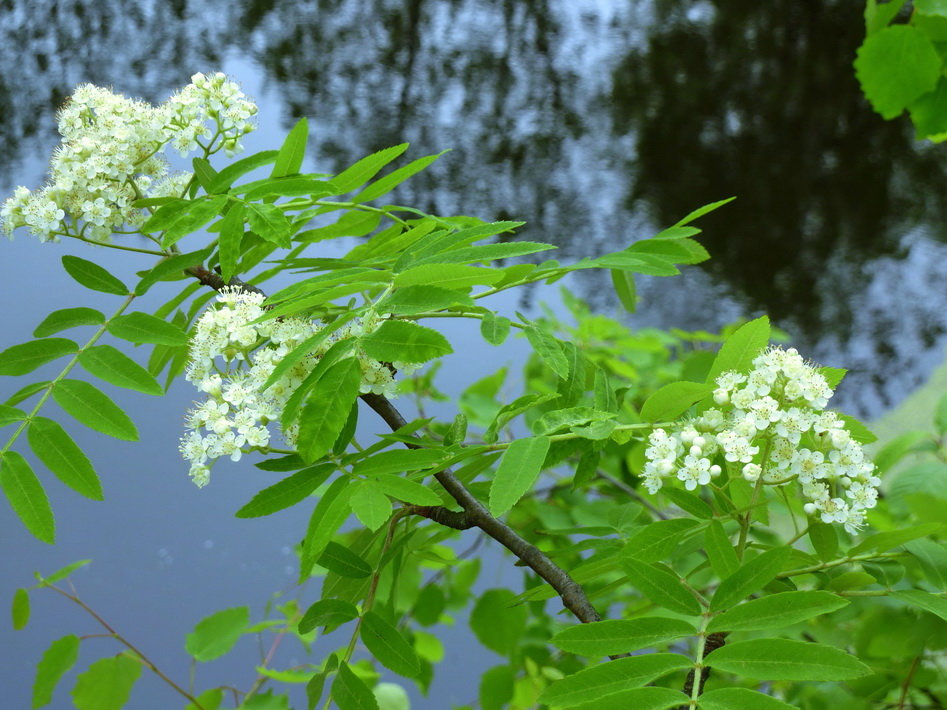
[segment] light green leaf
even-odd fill
[[[360,187],[373,178],[382,168],[405,152],[409,145],[407,142],[398,145],[383,149],[361,159],[334,177],[332,181],[337,187],[340,194],[344,194]]]
[[[742,688],[720,688],[702,694],[699,699],[700,703],[699,707],[703,710],[746,710],[750,707],[754,710],[798,710],[795,706],[790,705],[765,694],[753,690]]]
[[[602,411],[589,407],[571,407],[547,412],[535,421],[532,428],[537,435],[548,435],[570,428],[594,422],[604,422],[617,417],[616,413]]]
[[[380,710],[373,694],[364,681],[352,672],[346,662],[341,662],[337,674],[330,691],[332,699],[340,710]]]
[[[770,336],[770,324],[767,316],[763,316],[743,325],[727,338],[717,355],[708,374],[706,382],[711,385],[721,373],[732,370],[743,373],[748,372],[752,367],[752,362],[763,350],[767,346]]]
[[[522,496],[530,490],[541,472],[544,461],[550,446],[550,441],[547,437],[539,436],[516,440],[511,443],[501,458],[489,495],[489,508],[492,515],[497,518],[510,510]]]
[[[778,593],[752,600],[734,607],[713,619],[709,624],[708,632],[754,630],[774,628],[784,628],[820,615],[832,612],[848,605],[848,601],[826,591],[794,591]]]
[[[351,512],[350,499],[354,489],[350,485],[351,479],[346,476],[341,476],[334,481],[325,492],[312,512],[304,541],[300,564],[300,582],[308,578],[313,565],[321,556],[334,534],[345,521]]]
[[[449,289],[459,289],[466,290],[475,285],[492,285],[503,279],[503,272],[495,269],[466,265],[427,264],[410,268],[397,274],[394,281],[395,287],[402,288],[415,285],[426,285]]]
[[[739,569],[721,582],[711,600],[710,611],[719,611],[734,605],[770,582],[782,571],[789,560],[792,550],[788,547],[778,547],[765,552],[743,564]]]
[[[15,591],[12,602],[11,609],[11,619],[14,630],[21,630],[28,624],[31,610],[29,594],[28,590],[20,588]]]
[[[0,404],[0,427],[19,422],[25,419],[27,415],[24,411],[14,407],[2,404]]]
[[[213,250],[212,246],[207,248],[189,253],[176,255],[165,259],[149,270],[144,272],[139,282],[135,288],[136,296],[143,296],[156,282],[177,279],[184,277],[184,271],[189,268],[203,263],[210,255]]]
[[[540,696],[540,702],[555,707],[572,707],[583,702],[595,702],[610,694],[628,690],[641,686],[676,670],[690,667],[693,661],[679,654],[658,653],[621,658],[584,669],[551,684]]]
[[[383,362],[396,362],[423,363],[454,351],[444,336],[435,330],[407,321],[385,320],[378,329],[361,339],[362,347],[368,356]]]
[[[567,652],[592,657],[620,654],[648,647],[656,646],[678,638],[694,635],[696,631],[693,625],[683,620],[657,617],[647,617],[638,619],[622,620],[608,620],[582,624],[570,627],[555,634],[551,640],[554,645]]]
[[[472,630],[483,645],[501,655],[507,656],[513,654],[520,645],[527,625],[528,615],[526,606],[517,603],[514,593],[507,589],[489,589],[476,602],[470,616],[469,623]]]
[[[129,294],[129,290],[122,282],[101,266],[90,261],[70,255],[62,256],[62,264],[69,275],[80,284],[92,290],[124,296]]]
[[[496,413],[484,436],[486,441],[492,443],[497,440],[497,432],[511,420],[532,408],[549,401],[557,399],[559,395],[552,393],[537,394],[532,393],[521,396],[500,408]]]
[[[38,416],[32,419],[28,431],[29,444],[37,457],[65,484],[82,495],[94,500],[103,500],[101,484],[91,463],[84,453],[61,426],[56,421]]]
[[[853,556],[869,552],[884,552],[919,538],[923,538],[941,531],[945,525],[941,523],[927,523],[913,526],[902,529],[876,533],[865,538],[857,545],[851,548],[848,554]]]
[[[218,687],[207,690],[197,696],[195,701],[199,704],[189,703],[185,706],[185,710],[219,710],[224,698],[224,690]]]
[[[407,473],[429,468],[444,460],[446,454],[440,449],[393,449],[380,452],[359,461],[353,467],[352,473],[359,476],[376,476],[380,474]]]
[[[185,345],[188,339],[186,334],[180,327],[156,317],[142,312],[135,312],[119,316],[110,321],[107,329],[112,335],[134,343],[149,343],[173,346]]]
[[[413,648],[395,627],[374,611],[368,611],[362,618],[360,633],[363,643],[378,661],[394,672],[407,677],[417,677],[421,670],[421,664]]]
[[[359,361],[355,358],[348,357],[340,360],[328,368],[316,384],[299,418],[298,452],[307,463],[311,463],[322,457],[330,450],[345,424],[352,406],[358,396],[362,373]]]
[[[224,192],[231,186],[236,179],[260,167],[274,163],[278,155],[278,150],[269,150],[250,155],[225,167],[217,174],[212,188],[209,192],[215,193]]]
[[[36,576],[42,585],[53,584],[67,578],[75,571],[84,567],[90,563],[91,559],[84,559],[71,563],[56,571],[50,575],[43,577],[37,573]]]
[[[610,694],[591,702],[573,706],[570,710],[668,710],[679,707],[686,707],[689,699],[680,691],[664,687],[645,687],[632,689]]]
[[[139,437],[134,423],[111,399],[91,384],[77,380],[63,379],[52,391],[53,399],[68,413],[81,423],[95,430],[118,439],[130,441],[137,441]]]
[[[357,554],[348,548],[330,540],[318,561],[319,565],[343,577],[362,579],[369,577],[372,572],[372,567]]]
[[[196,157],[192,159],[192,167],[194,176],[199,184],[209,195],[217,176],[217,172],[206,158]]]
[[[266,390],[278,381],[298,363],[318,350],[332,334],[355,317],[355,312],[351,312],[336,319],[302,342],[280,360],[276,365],[261,389]]]
[[[498,315],[491,311],[484,313],[480,328],[481,334],[485,341],[492,345],[499,345],[503,343],[507,337],[511,327],[511,323],[509,319]]]
[[[185,645],[186,651],[197,661],[204,662],[216,659],[228,653],[248,627],[250,618],[248,607],[244,606],[222,610],[205,618],[196,625],[193,632],[187,635]]]
[[[431,489],[421,484],[411,480],[390,474],[377,474],[372,477],[372,481],[375,487],[387,495],[402,501],[416,505],[427,506],[440,505],[442,501],[438,495]]]
[[[29,384],[25,386],[9,397],[6,402],[6,405],[11,407],[27,399],[38,392],[46,390],[52,383],[48,381]]]
[[[247,207],[247,221],[252,231],[265,240],[283,248],[289,248],[291,244],[290,237],[292,230],[292,225],[280,208],[272,204],[249,203]]]
[[[352,511],[361,522],[372,531],[376,530],[384,524],[390,517],[392,513],[392,505],[387,496],[377,487],[370,482],[365,482],[354,491],[350,500]]]
[[[88,372],[98,378],[116,386],[131,389],[152,395],[162,395],[164,391],[161,386],[151,374],[119,350],[109,345],[99,345],[85,348],[78,358],[79,364]]]
[[[6,375],[17,376],[29,373],[46,363],[78,351],[78,345],[71,340],[62,338],[46,338],[12,346],[0,353],[0,375]]]
[[[764,679],[768,681],[787,680],[835,681],[852,679],[871,674],[871,669],[856,658],[838,649],[821,644],[776,638],[770,638],[736,642],[716,649],[703,659],[706,665],[716,669],[746,677]]]
[[[900,590],[891,592],[891,596],[906,603],[934,614],[947,622],[947,598],[933,594],[920,590]]]
[[[119,710],[125,706],[128,701],[131,691],[142,670],[142,663],[124,654],[114,657],[102,658],[91,665],[88,670],[77,677],[75,686],[71,693],[75,707],[79,710]]]
[[[884,28],[866,39],[858,50],[855,62],[856,75],[866,96],[874,109],[886,119],[895,118],[915,100],[934,89],[940,76],[941,63],[937,51],[929,39],[917,28],[907,25],[897,25]]]
[[[694,210],[673,226],[678,227],[689,224],[699,218],[733,201],[737,197],[731,197],[710,203]]]
[[[502,243],[469,246],[462,248],[445,251],[422,258],[415,262],[415,266],[430,263],[462,263],[489,262],[500,259],[513,258],[557,248],[552,245],[544,243],[524,241]]]
[[[676,266],[664,257],[652,254],[628,252],[627,250],[604,255],[593,260],[594,265],[601,268],[615,269],[654,276],[673,276],[680,273]]]
[[[708,526],[704,538],[706,554],[715,573],[721,579],[728,577],[738,569],[740,564],[732,543],[718,520],[712,520]]]
[[[298,629],[301,634],[306,634],[321,626],[336,627],[359,616],[358,609],[350,602],[340,599],[330,599],[317,601],[309,607],[298,624]]]
[[[646,597],[659,606],[683,614],[695,616],[701,614],[701,608],[696,598],[683,585],[676,575],[660,567],[642,562],[633,558],[625,556],[621,560],[621,565],[628,575],[630,584],[637,589]]]
[[[270,177],[279,177],[298,174],[304,158],[308,137],[308,123],[307,118],[303,117],[295,125],[288,134],[277,155],[273,169]]]
[[[713,385],[681,381],[663,386],[652,394],[642,405],[641,416],[644,421],[652,422],[674,420],[688,410],[692,405],[708,396],[713,390]]]
[[[225,195],[216,195],[187,201],[184,208],[175,210],[173,214],[167,219],[156,219],[162,215],[162,211],[175,206],[171,205],[161,208],[140,228],[143,233],[163,232],[161,239],[162,248],[167,249],[175,244],[183,238],[197,231],[219,214],[230,198]]]
[[[257,493],[250,501],[236,512],[235,516],[239,518],[251,518],[269,515],[297,504],[312,494],[331,474],[336,469],[335,464],[327,463],[306,468]]]
[[[241,245],[244,233],[244,224],[246,209],[244,202],[235,202],[221,221],[218,242],[221,276],[225,283],[230,281],[232,277],[236,275],[238,262],[241,255]]]
[[[55,542],[55,524],[54,517],[44,490],[25,458],[16,452],[7,450],[0,459],[0,485],[11,507],[29,531],[41,541],[51,544]]]
[[[37,337],[45,337],[74,327],[88,325],[100,325],[105,322],[105,316],[100,311],[90,308],[80,307],[52,311],[35,329],[33,335]]]
[[[928,581],[940,590],[947,590],[947,548],[943,545],[930,539],[919,539],[906,543],[905,547],[918,561]]]
[[[481,675],[479,690],[479,699],[482,710],[503,710],[513,698],[516,672],[510,665],[502,665],[490,668]]]
[[[434,312],[460,305],[473,307],[475,303],[471,297],[460,291],[432,286],[416,285],[397,290],[377,305],[377,310],[382,313],[386,312],[401,315],[412,315],[425,312]]]
[[[36,668],[36,675],[33,686],[31,708],[36,709],[44,706],[50,703],[57,684],[64,674],[73,667],[78,659],[80,640],[76,635],[67,635],[53,642],[44,653]]]
[[[632,273],[618,269],[611,269],[610,274],[613,286],[620,302],[627,312],[631,313],[635,313],[637,308],[637,294],[634,276]]]
[[[531,324],[524,329],[526,336],[534,350],[551,369],[561,378],[569,378],[569,362],[559,343],[555,337],[541,328]]]
[[[421,158],[395,170],[371,184],[355,196],[351,201],[364,203],[378,198],[394,189],[398,185],[412,176],[423,170],[446,152],[446,150],[437,154]]]
[[[634,531],[627,540],[622,554],[647,563],[660,561],[672,554],[686,534],[698,525],[697,521],[685,518],[670,519],[654,521]]]

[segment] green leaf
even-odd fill
[[[941,76],[934,91],[924,94],[908,107],[909,113],[916,130],[916,137],[919,141],[927,137],[938,142],[943,140],[942,134],[947,133],[947,78]]]
[[[410,268],[397,274],[394,281],[395,287],[402,288],[414,285],[426,285],[449,289],[461,289],[466,290],[475,285],[492,285],[503,279],[503,272],[495,269],[466,265],[427,264]]]
[[[492,345],[500,345],[505,341],[509,333],[511,327],[511,323],[509,319],[498,315],[491,311],[484,313],[480,328],[481,334],[485,341]]]
[[[33,335],[37,337],[45,337],[74,327],[88,325],[100,325],[105,322],[105,316],[100,311],[90,308],[80,307],[52,311],[35,329]]]
[[[926,578],[938,589],[947,591],[947,547],[930,539],[919,539],[906,543],[905,547],[917,560],[924,572]]]
[[[21,402],[27,399],[38,392],[48,389],[52,383],[47,381],[28,384],[9,397],[6,402],[6,406],[12,406]]]
[[[635,313],[637,308],[637,294],[634,276],[632,273],[618,269],[611,269],[610,274],[613,286],[620,302],[627,312],[631,313]]]
[[[476,601],[469,620],[470,627],[483,645],[501,655],[507,656],[513,654],[520,645],[526,628],[528,617],[527,607],[517,603],[515,594],[507,589],[489,589]]]
[[[131,389],[152,395],[162,395],[164,392],[161,386],[151,374],[119,350],[109,345],[99,345],[86,348],[79,355],[78,362],[86,371],[98,378],[116,386]]]
[[[297,504],[312,494],[318,487],[324,483],[335,469],[335,464],[327,463],[306,468],[257,493],[251,500],[236,512],[235,516],[239,518],[253,518],[269,515]]]
[[[692,405],[708,396],[713,390],[713,385],[682,381],[668,384],[655,391],[642,405],[640,416],[645,421],[652,422],[673,420],[677,418],[689,409]]]
[[[856,75],[866,96],[874,109],[886,119],[895,118],[915,100],[934,89],[940,76],[941,61],[933,44],[920,30],[908,25],[897,25],[884,28],[866,39],[858,50],[855,62]]]
[[[224,689],[219,687],[207,690],[196,697],[197,704],[193,703],[189,703],[185,706],[185,710],[219,710],[224,698]]]
[[[119,710],[125,706],[128,701],[131,691],[142,670],[142,663],[124,654],[114,657],[102,658],[91,665],[88,670],[77,677],[75,686],[71,693],[75,707],[79,710]]]
[[[710,611],[719,611],[734,605],[770,582],[783,570],[791,555],[791,549],[787,547],[778,547],[765,552],[743,564],[739,569],[721,582],[711,600]]]
[[[502,665],[490,668],[482,674],[479,687],[479,699],[482,710],[503,710],[513,698],[516,672],[511,666]]]
[[[95,430],[118,439],[130,441],[137,441],[139,437],[136,427],[130,418],[107,396],[91,384],[77,380],[64,379],[60,381],[52,391],[53,398],[63,409],[81,423]]]
[[[539,701],[554,707],[571,707],[584,702],[595,702],[612,693],[624,691],[643,685],[674,671],[692,666],[692,660],[678,654],[658,653],[621,658],[584,669],[551,684],[540,696]]]
[[[142,233],[163,232],[160,243],[162,248],[167,249],[175,244],[183,238],[195,232],[205,225],[218,215],[230,199],[224,194],[187,201],[183,209],[178,209],[166,218],[162,218],[162,211],[175,206],[170,205],[160,208],[141,228]]]
[[[334,177],[332,181],[337,187],[340,194],[344,194],[360,187],[373,178],[382,168],[405,152],[409,145],[407,142],[398,145],[383,149],[361,159]]]
[[[861,677],[872,673],[871,669],[856,658],[838,649],[816,643],[774,638],[734,642],[717,649],[706,656],[704,660],[706,665],[716,669],[746,677],[764,679],[768,681],[787,680],[837,681]]]
[[[236,179],[256,169],[275,162],[279,152],[275,150],[270,150],[257,153],[237,161],[225,167],[217,174],[210,192],[214,193],[225,192],[233,183]]]
[[[149,343],[173,346],[185,345],[188,339],[187,334],[180,327],[156,317],[142,312],[134,312],[129,314],[119,316],[111,320],[108,326],[108,330],[112,335],[134,343]]]
[[[733,544],[726,534],[722,525],[718,520],[712,520],[708,526],[704,538],[705,550],[712,568],[717,576],[722,579],[728,577],[736,571],[740,565],[739,559],[736,554]]]
[[[680,691],[664,687],[643,687],[612,693],[597,700],[570,707],[574,710],[668,710],[679,707],[686,707],[689,699]]]
[[[421,484],[411,480],[390,474],[373,475],[372,481],[374,486],[385,494],[402,501],[416,505],[429,506],[441,505],[441,499],[433,490]]]
[[[350,501],[353,512],[360,521],[372,531],[377,530],[392,516],[392,506],[390,500],[382,491],[370,482],[365,482],[354,491]]]
[[[521,396],[500,408],[496,413],[484,436],[486,441],[492,443],[497,440],[497,432],[511,420],[532,408],[544,403],[558,398],[558,394],[548,393],[542,394],[532,393]]]
[[[355,202],[366,202],[376,199],[389,192],[406,180],[426,168],[438,158],[448,151],[445,150],[437,154],[423,157],[395,170],[371,184],[355,196],[351,201]]]
[[[678,227],[689,224],[699,218],[731,202],[737,198],[735,196],[710,203],[694,210],[673,226]]]
[[[567,652],[592,657],[620,654],[640,649],[659,645],[678,638],[694,635],[696,631],[693,625],[682,620],[657,617],[648,617],[628,620],[608,620],[582,624],[564,629],[553,636],[550,643]]]
[[[308,138],[308,123],[307,118],[303,117],[295,125],[288,134],[277,155],[273,169],[270,177],[279,177],[298,174],[304,159]]]
[[[664,257],[651,254],[635,253],[626,250],[604,255],[593,260],[592,264],[597,267],[624,270],[634,273],[656,276],[673,276],[681,273],[673,264]]]
[[[395,627],[374,611],[368,611],[362,618],[362,624],[360,630],[360,637],[367,648],[380,663],[394,672],[407,677],[417,677],[421,670],[421,665],[416,653],[410,644]]]
[[[940,531],[945,527],[942,523],[926,523],[919,525],[913,526],[902,529],[876,533],[864,539],[857,545],[851,548],[848,554],[851,556],[858,555],[868,552],[884,552],[916,539],[926,537]]]
[[[380,452],[357,462],[352,469],[353,474],[360,476],[377,476],[381,474],[406,473],[429,468],[444,460],[446,454],[440,449],[394,449]]]
[[[808,536],[818,557],[823,561],[828,561],[834,559],[838,550],[839,544],[837,531],[835,526],[819,521],[810,523],[808,531]]]
[[[526,494],[532,487],[540,473],[550,446],[549,438],[541,436],[515,440],[510,444],[502,457],[490,489],[489,500],[490,514],[497,518],[510,510],[522,496]]]
[[[697,521],[685,518],[654,521],[634,531],[627,540],[622,554],[647,563],[661,561],[673,553],[684,536],[691,530],[698,525]]]
[[[444,336],[437,331],[408,321],[385,320],[378,329],[361,339],[362,347],[368,356],[383,362],[396,362],[423,363],[454,351]]]
[[[66,255],[61,258],[63,266],[69,275],[81,285],[92,290],[124,296],[129,295],[129,290],[123,283],[104,268],[93,262],[74,256]]]
[[[356,553],[340,544],[330,541],[318,561],[319,565],[334,573],[344,577],[362,579],[369,577],[372,572],[372,567]]]
[[[793,591],[779,593],[752,600],[734,607],[713,619],[708,626],[708,632],[754,630],[774,628],[784,628],[807,620],[819,615],[832,612],[848,605],[848,601],[826,591]]]
[[[278,362],[261,389],[266,390],[278,381],[298,363],[321,348],[324,342],[336,331],[355,317],[355,312],[340,317],[311,336],[298,345]]]
[[[947,622],[947,598],[933,594],[920,590],[900,590],[891,592],[891,596],[906,603],[934,614]]]
[[[54,517],[44,490],[25,458],[16,452],[7,450],[0,458],[0,485],[11,507],[29,531],[41,541],[51,544],[55,542],[55,524]]]
[[[230,281],[232,277],[236,275],[238,262],[241,255],[241,245],[244,234],[244,222],[246,214],[245,203],[235,201],[221,221],[218,242],[221,276],[225,283]]]
[[[0,427],[19,422],[25,419],[27,415],[24,411],[11,406],[0,404]]]
[[[701,606],[691,592],[683,585],[678,576],[662,568],[626,556],[621,559],[621,565],[628,575],[630,584],[637,589],[645,596],[660,607],[683,614],[696,616],[701,613]]]
[[[535,421],[532,428],[536,435],[548,435],[568,429],[573,429],[577,426],[597,422],[605,422],[616,417],[616,413],[600,411],[589,407],[571,407],[563,409],[559,409],[547,412]]]
[[[300,566],[300,581],[307,579],[313,566],[325,550],[331,538],[348,517],[351,510],[349,501],[353,491],[348,477],[343,476],[336,479],[325,492],[313,510],[304,540]]]
[[[500,259],[513,258],[557,248],[552,245],[538,242],[517,241],[511,242],[468,246],[463,248],[446,251],[419,259],[414,265],[430,263],[461,263],[490,262]]]
[[[906,0],[891,0],[887,2],[883,0],[868,0],[864,12],[866,31],[866,35],[870,36],[887,26],[894,18],[905,4]]]
[[[251,203],[246,205],[247,209],[247,220],[251,230],[263,239],[283,248],[289,248],[291,244],[290,238],[292,231],[292,225],[280,208],[272,204],[263,204]]]
[[[192,166],[194,175],[200,185],[209,195],[213,186],[217,176],[217,172],[206,158],[196,157],[192,159]]]
[[[770,324],[767,316],[763,316],[743,325],[727,338],[717,355],[711,367],[706,380],[707,384],[713,384],[718,376],[724,372],[733,370],[742,373],[752,370],[752,362],[763,350],[767,346],[770,336]]]
[[[457,290],[446,289],[433,286],[416,285],[397,290],[375,306],[378,311],[402,315],[412,315],[425,312],[434,312],[460,305],[473,307],[475,303],[471,297]]]
[[[797,710],[795,706],[790,705],[765,694],[753,690],[742,688],[722,688],[703,693],[700,697],[700,703],[699,707],[703,710],[746,710],[750,707],[754,710]]]
[[[21,630],[28,624],[31,611],[29,594],[28,590],[20,588],[15,591],[11,607],[11,619],[14,630]]]
[[[53,642],[44,653],[36,668],[36,675],[33,686],[31,708],[36,709],[49,704],[52,700],[52,696],[59,681],[66,672],[72,668],[78,659],[80,640],[76,635],[67,635]]]
[[[358,397],[362,374],[359,360],[349,357],[340,360],[328,368],[316,384],[299,418],[299,431],[297,447],[299,453],[307,463],[311,463],[325,455],[330,450],[345,424],[352,405]]]
[[[358,608],[349,602],[344,600],[331,598],[317,601],[308,608],[298,625],[299,633],[306,634],[321,626],[336,627],[359,616]]]
[[[199,662],[205,662],[221,657],[230,651],[247,628],[249,624],[249,608],[245,606],[226,609],[215,613],[205,618],[196,625],[193,632],[187,635],[185,645],[186,652]]]
[[[77,344],[71,340],[60,338],[46,338],[12,346],[0,353],[0,375],[6,375],[17,376],[29,373],[46,363],[67,355],[76,353],[79,349]]]
[[[84,559],[69,564],[50,575],[43,577],[37,573],[38,580],[44,585],[53,584],[67,578],[75,571],[84,567],[90,563],[91,559]]]
[[[56,421],[38,416],[32,419],[28,431],[29,444],[37,457],[65,484],[82,495],[94,500],[103,500],[101,484],[91,463],[84,453],[61,426]]]
[[[143,272],[141,279],[135,288],[136,296],[143,296],[156,282],[184,278],[184,271],[188,268],[202,264],[210,255],[213,250],[212,246],[201,250],[169,257],[160,262],[150,270]]]
[[[544,330],[533,325],[528,325],[524,330],[527,338],[534,350],[542,359],[560,378],[565,379],[569,377],[569,362],[558,341],[554,336]]]
[[[337,674],[330,691],[331,697],[340,710],[380,710],[373,694],[364,681],[352,672],[347,664],[343,662],[339,666]]]

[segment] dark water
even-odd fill
[[[738,317],[768,312],[810,358],[852,369],[840,402],[864,416],[877,416],[902,398],[941,361],[947,323],[944,285],[947,163],[941,148],[915,143],[907,119],[884,123],[862,99],[850,65],[862,33],[861,2],[507,0],[248,2],[0,1],[0,188],[38,184],[55,137],[53,113],[78,82],[89,81],[159,102],[196,71],[226,70],[261,104],[261,127],[248,149],[272,148],[297,117],[310,116],[312,165],[329,173],[376,149],[410,140],[412,156],[454,149],[394,198],[434,212],[528,221],[521,236],[556,243],[563,261],[615,249],[673,222],[698,205],[736,194],[739,200],[701,222],[712,260],[673,279],[643,279],[640,324],[714,329]],[[270,480],[240,466],[198,495],[187,481],[173,446],[191,393],[179,384],[165,400],[121,399],[138,417],[144,443],[139,448],[86,437],[105,481],[108,501],[98,506],[52,488],[63,541],[54,548],[41,547],[4,514],[0,518],[3,596],[27,581],[33,568],[50,569],[79,557],[97,556],[94,568],[79,577],[84,593],[180,677],[188,673],[179,656],[184,633],[202,616],[224,606],[252,604],[257,617],[264,594],[291,581],[294,558],[283,545],[297,537],[306,513],[294,510],[263,522],[234,521],[231,513]],[[24,235],[0,247],[0,278],[17,305],[5,312],[0,347],[22,341],[51,308],[105,303],[65,284],[57,263],[60,254],[87,250],[37,244]],[[0,631],[0,687],[12,689],[11,707],[26,707],[31,666],[50,639],[83,627],[85,620],[47,598],[29,632]],[[456,635],[432,698],[415,705],[437,709],[476,699],[476,673],[498,660],[472,657]],[[586,271],[568,284],[602,312],[615,313],[616,300],[599,276]],[[201,682],[225,682],[255,659],[248,646],[233,664],[200,669]],[[130,705],[145,709],[174,707],[177,700],[152,683]],[[470,365],[456,360],[444,369],[455,390],[470,380]],[[122,254],[100,254],[128,277],[134,268]],[[554,291],[528,292],[508,307],[527,306]],[[84,661],[108,652],[105,641],[89,641]],[[524,350],[514,343],[502,356],[514,361]],[[465,684],[444,678],[450,669],[464,674]],[[503,583],[498,570],[487,575],[487,586]],[[19,385],[0,381],[3,397]],[[284,665],[301,661],[290,653],[280,658]]]

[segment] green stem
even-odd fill
[[[390,212],[383,209],[359,203],[342,201],[332,201],[319,199],[311,201],[311,206],[320,206],[337,207],[360,210],[369,212],[378,213],[395,221],[405,226],[408,226],[407,221]]]
[[[117,317],[122,314],[135,298],[135,294],[129,294],[116,312],[109,317],[95,332],[85,344],[76,352],[58,376],[47,385],[44,392],[31,411],[20,424],[0,451],[0,458],[10,448],[36,415],[51,395],[53,390],[77,364],[79,356],[86,350],[97,342],[106,331],[108,325]]]
[[[712,616],[708,611],[702,614],[697,636],[697,647],[695,653],[695,660],[693,668],[693,676],[688,707],[693,708],[697,708],[698,699],[702,689],[703,671],[703,664],[707,635],[707,630]]]
[[[888,552],[890,553],[869,554],[850,556],[833,560],[810,566],[788,571],[777,575],[778,578],[783,578],[825,570],[853,562],[861,562],[882,559],[887,559],[901,557],[907,554],[902,552]]]
[[[63,233],[59,233],[63,236],[73,238],[83,242],[112,249],[146,254],[163,257],[167,257],[169,254],[165,252],[161,252],[153,250],[102,242],[90,239],[83,236],[69,234]]]

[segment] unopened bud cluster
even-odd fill
[[[209,482],[210,465],[218,458],[228,455],[235,462],[247,451],[267,448],[272,436],[267,424],[278,422],[289,397],[314,369],[322,356],[336,342],[371,332],[378,324],[371,316],[352,322],[334,332],[287,370],[269,388],[263,389],[279,362],[323,327],[320,323],[291,317],[256,321],[266,314],[263,295],[234,288],[226,288],[217,296],[218,306],[207,310],[198,321],[190,348],[190,359],[185,376],[207,397],[187,413],[186,426],[188,430],[181,440],[180,451],[185,460],[190,461],[190,476],[201,487]],[[356,351],[362,371],[361,391],[394,396],[396,385],[390,369],[384,364]],[[295,446],[299,426],[294,424],[282,430],[282,437],[291,446]],[[399,369],[410,370],[413,366],[396,363]]]
[[[819,515],[824,522],[842,523],[847,531],[854,532],[864,523],[865,511],[875,506],[880,482],[873,464],[837,414],[824,410],[833,391],[823,375],[805,362],[796,350],[773,347],[755,358],[751,373],[724,372],[715,381],[714,400],[717,406],[671,430],[656,428],[650,436],[642,479],[651,493],[657,492],[668,478],[680,480],[688,491],[707,484],[722,473],[721,465],[726,465],[730,476],[740,475],[748,481],[762,485],[785,485],[795,480],[800,485],[806,514]]]
[[[182,197],[191,177],[191,173],[171,173],[161,152],[169,143],[183,156],[200,148],[209,154],[221,148],[231,155],[242,149],[241,138],[255,128],[250,121],[258,109],[224,73],[193,75],[192,82],[159,106],[128,98],[91,84],[80,85],[58,113],[58,128],[63,140],[51,158],[48,184],[34,191],[19,186],[0,210],[3,231],[10,236],[17,227],[26,227],[42,241],[57,241],[61,235],[81,236],[94,241],[107,242],[114,232],[138,229],[149,214],[132,206],[136,200],[148,197]]]

